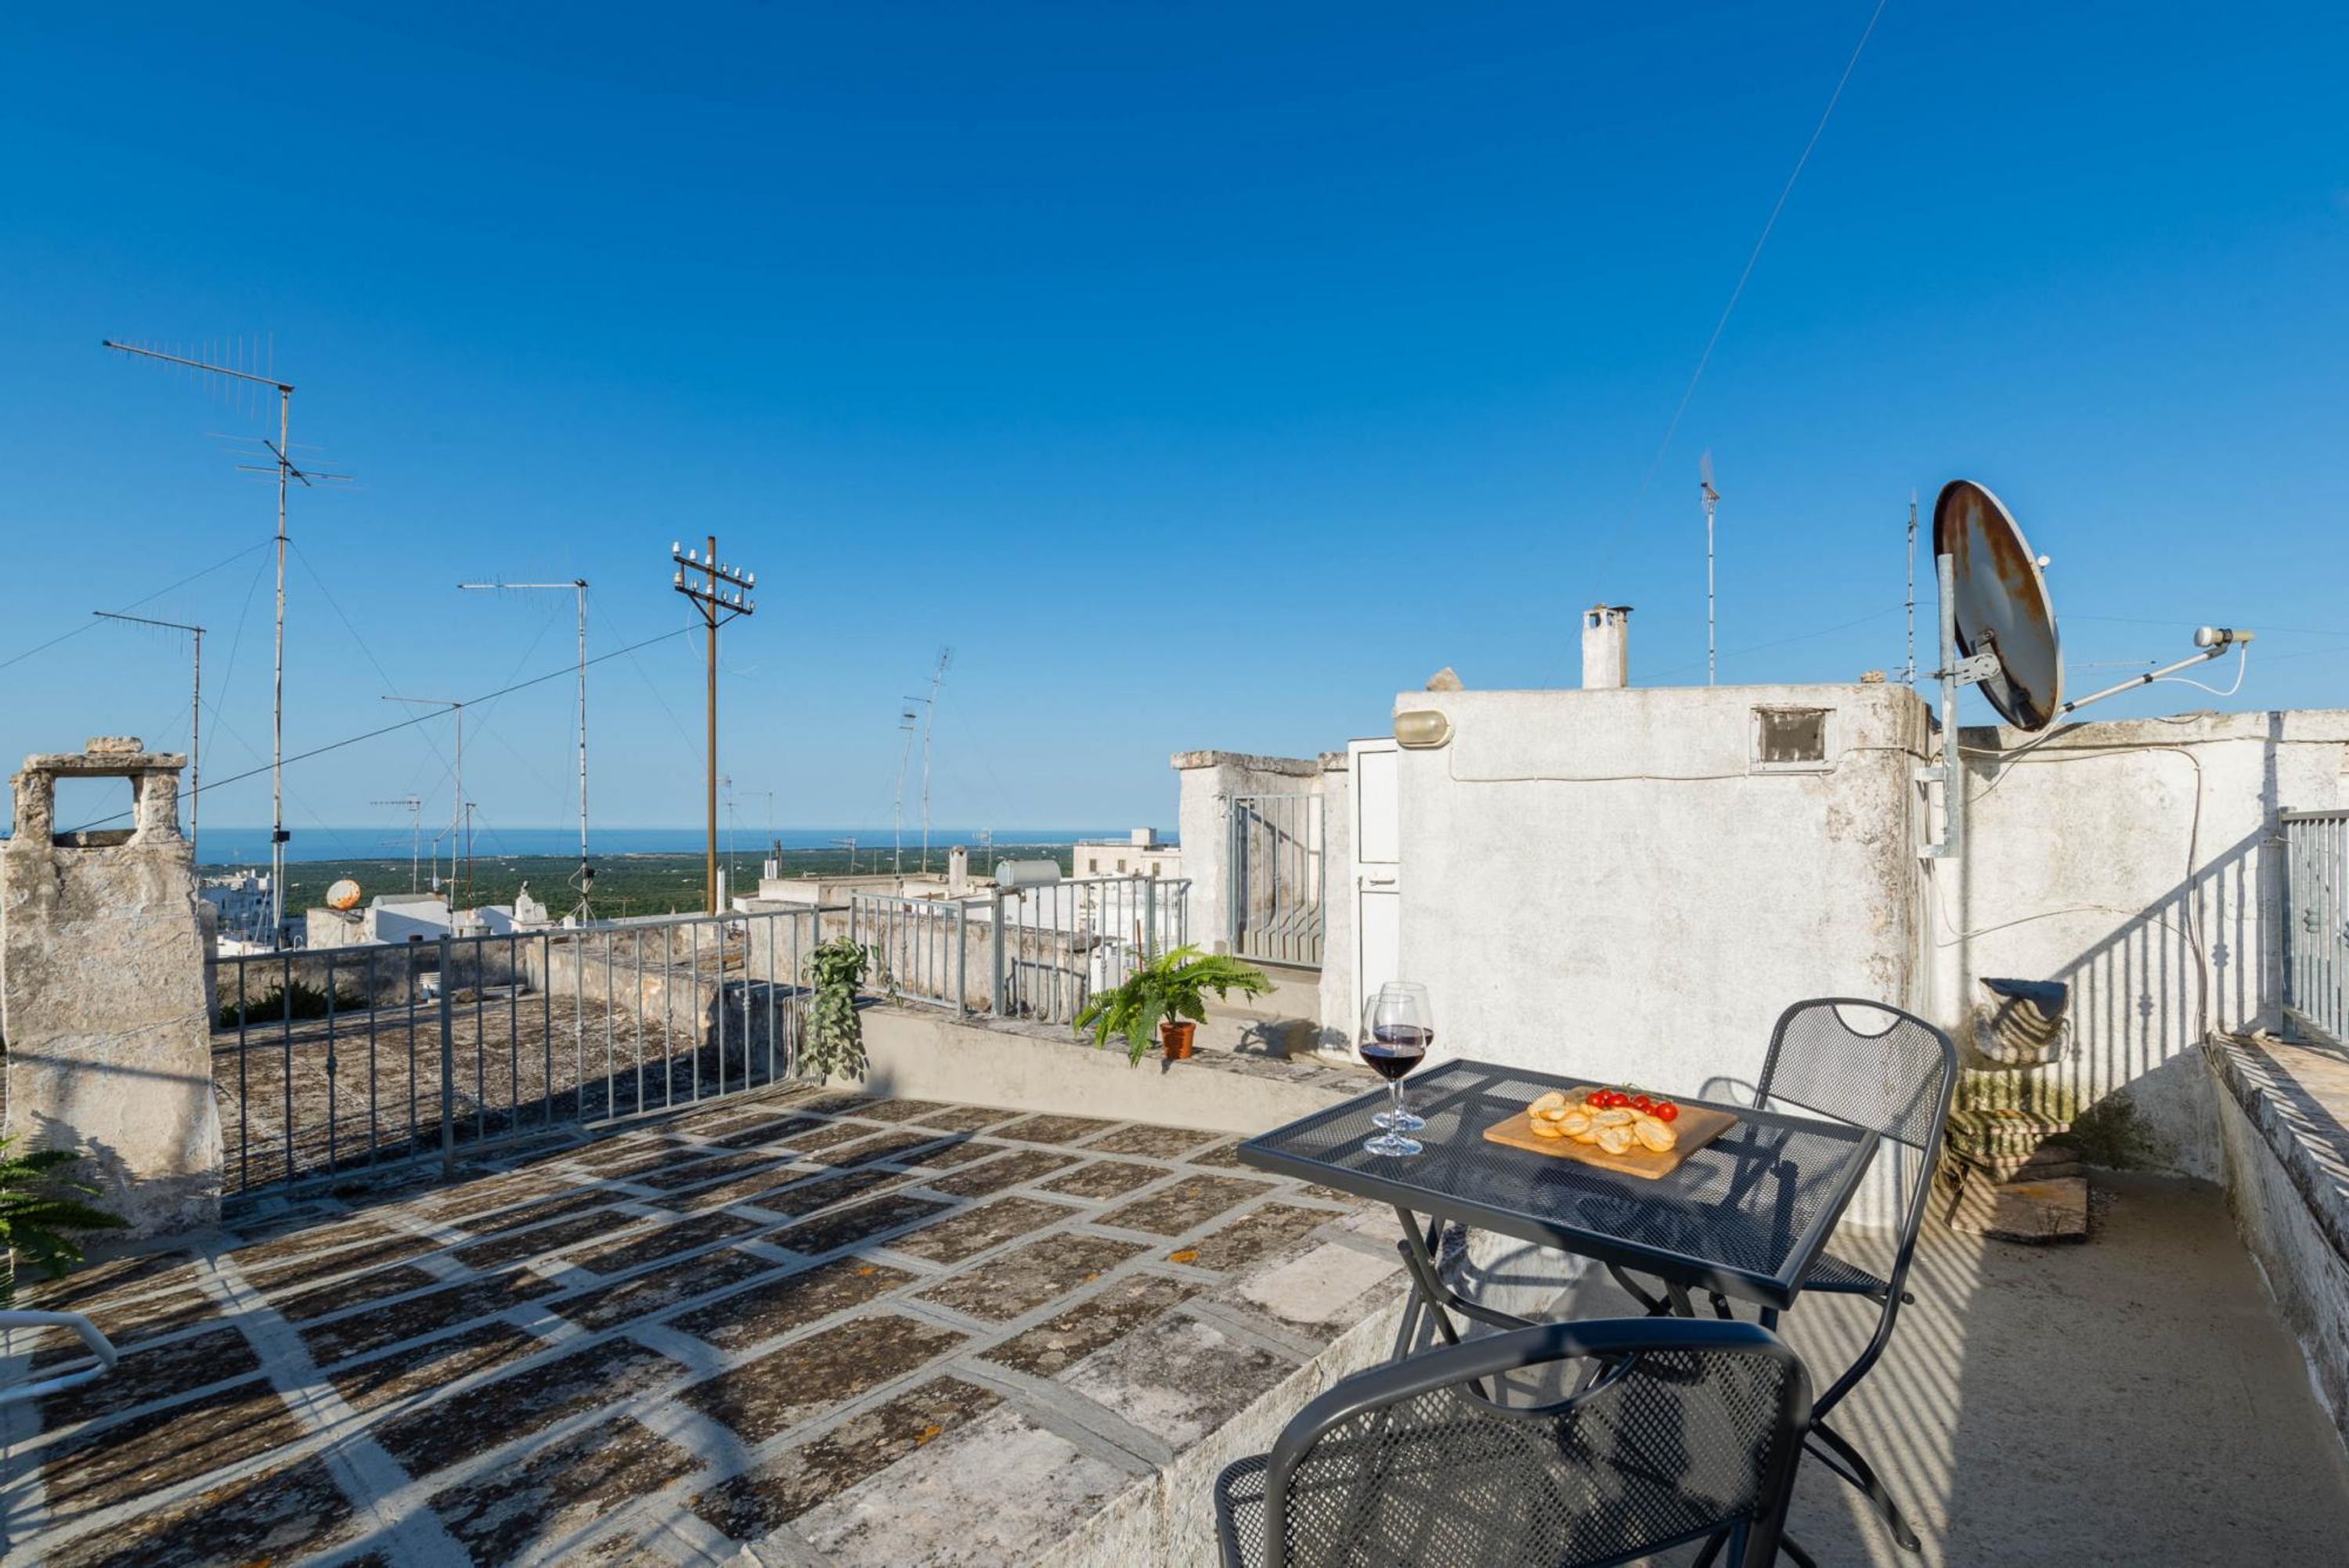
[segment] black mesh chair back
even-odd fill
[[[1226,1568],[1599,1568],[1699,1540],[1728,1545],[1731,1563],[1758,1567],[1775,1558],[1809,1410],[1809,1380],[1801,1364],[1768,1330],[1748,1323],[1651,1318],[1537,1326],[1433,1351],[1345,1379],[1289,1422],[1271,1454],[1235,1463],[1217,1481],[1217,1526]],[[1547,1392],[1517,1389],[1530,1379]]]
[[[1852,998],[1817,998],[1795,1003],[1776,1022],[1759,1082],[1756,1104],[1784,1100],[1872,1130],[1920,1150],[1938,1143],[1957,1068],[1955,1048],[1944,1032],[1899,1007]]]

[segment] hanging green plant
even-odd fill
[[[845,936],[822,943],[810,952],[806,970],[812,988],[801,1057],[801,1073],[820,1079],[835,1076],[863,1078],[868,1069],[855,996],[867,971],[868,956],[863,945]]]
[[[0,1137],[0,1305],[13,1301],[18,1264],[32,1265],[56,1279],[82,1260],[82,1253],[71,1233],[123,1228],[127,1221],[79,1201],[100,1191],[96,1185],[55,1172],[85,1158],[79,1150],[58,1149],[37,1150],[20,1155],[9,1151],[13,1139]]]

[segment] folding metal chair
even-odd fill
[[[1353,1376],[1314,1400],[1288,1424],[1271,1453],[1232,1464],[1216,1481],[1217,1531],[1225,1568],[1601,1568],[1698,1541],[1742,1568],[1761,1568],[1775,1559],[1810,1408],[1809,1379],[1800,1361],[1764,1327],[1742,1322],[1647,1318],[1547,1325],[1468,1340]]]
[[[1880,1312],[1870,1339],[1854,1362],[1816,1399],[1806,1443],[1830,1470],[1866,1493],[1883,1514],[1902,1547],[1919,1551],[1918,1538],[1864,1457],[1824,1418],[1875,1365],[1891,1337],[1899,1307],[1914,1301],[1905,1285],[1928,1203],[1958,1072],[1957,1048],[1945,1032],[1900,1008],[1860,998],[1831,997],[1800,1001],[1784,1011],[1775,1027],[1755,1094],[1755,1106],[1791,1105],[1878,1132],[1880,1153],[1896,1146],[1909,1156],[1901,1179],[1898,1247],[1889,1278],[1880,1278],[1826,1249],[1803,1284],[1803,1292],[1858,1295],[1877,1304]],[[1611,1270],[1617,1281],[1653,1314],[1670,1311],[1670,1304],[1648,1293],[1626,1271]],[[1853,1015],[1884,1025],[1874,1031],[1854,1026]],[[1729,1316],[1729,1304],[1717,1294],[1712,1302],[1718,1315]],[[1760,1320],[1775,1327],[1778,1314],[1764,1310]]]

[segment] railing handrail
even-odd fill
[[[2285,824],[2302,822],[2349,821],[2349,808],[2305,810],[2286,810],[2279,812],[2279,820]]]

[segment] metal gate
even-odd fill
[[[1236,795],[1232,804],[1230,853],[1231,945],[1235,954],[1262,962],[1319,968],[1322,959],[1324,879],[1323,799],[1319,793]]]
[[[2336,1043],[2349,1037],[2349,810],[2281,812],[2286,864],[2282,964],[2286,1021],[2296,1031]]]

